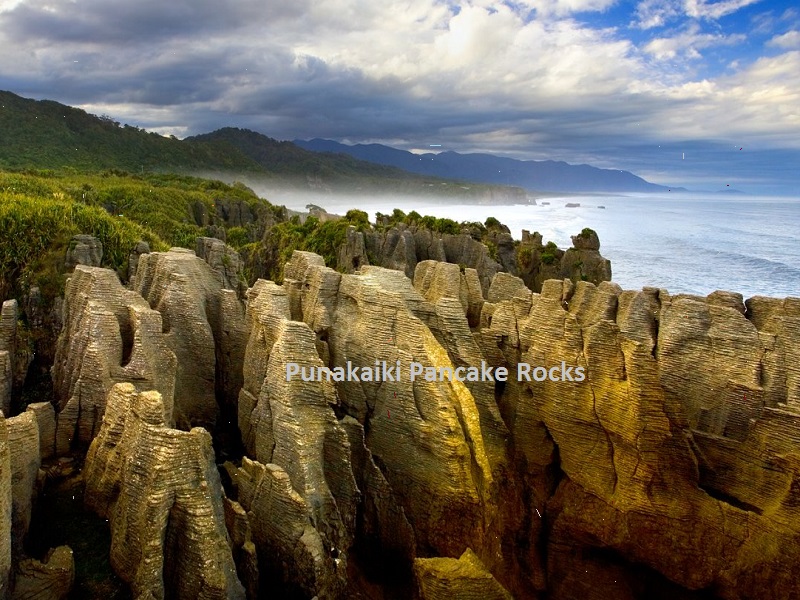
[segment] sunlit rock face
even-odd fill
[[[790,391],[795,374],[774,357],[792,346],[797,334],[797,302],[751,300],[747,319],[740,299],[714,295],[707,298],[671,297],[664,291],[623,292],[615,286],[548,282],[541,295],[534,295],[527,315],[510,328],[511,318],[500,321],[503,302],[495,307],[488,338],[513,340],[520,361],[551,367],[562,361],[586,367],[585,382],[525,382],[519,390],[510,390],[499,400],[504,414],[515,415],[512,431],[519,448],[535,460],[542,447],[526,445],[520,434],[543,427],[558,451],[563,480],[544,507],[552,526],[548,539],[548,587],[555,598],[630,597],[628,590],[647,585],[667,586],[669,582],[690,590],[715,589],[724,597],[795,597],[800,526],[792,493],[797,470],[794,454],[800,440],[800,414],[792,408],[797,395]],[[587,583],[582,574],[609,571],[617,574]],[[629,567],[632,562],[649,568],[646,576]]]
[[[426,240],[430,255],[387,268],[362,263],[349,274],[333,270],[317,254],[296,251],[285,267],[282,285],[258,279],[241,297],[221,271],[187,251],[142,254],[129,292],[110,271],[77,265],[65,295],[65,326],[54,371],[58,411],[34,403],[25,414],[23,471],[37,452],[65,452],[73,440],[93,441],[86,463],[87,503],[111,522],[113,566],[137,593],[179,597],[259,597],[275,590],[304,597],[349,598],[403,580],[422,597],[594,599],[660,597],[689,598],[712,592],[722,598],[798,598],[800,539],[796,478],[800,470],[800,299],[743,298],[723,291],[704,297],[676,295],[654,288],[628,292],[608,281],[591,282],[557,272],[533,293],[526,272],[485,274],[479,268],[432,259],[440,251],[448,259],[445,239]],[[238,427],[242,450],[215,459],[209,434],[191,424],[217,425],[222,414]],[[412,363],[440,369],[507,369],[507,380],[410,378]],[[419,239],[400,229],[391,256],[399,257]],[[596,240],[588,233],[573,240],[575,253],[598,252]],[[223,250],[210,241],[202,253],[219,267]],[[347,251],[355,258],[371,249],[354,236]],[[385,578],[366,582],[378,565],[392,565]],[[310,373],[348,373],[347,377],[312,377]],[[215,564],[202,575],[196,565]],[[529,377],[534,366],[547,376]]]
[[[165,421],[165,406],[159,392],[139,392],[130,384],[117,384],[110,390],[101,428],[85,459],[86,505],[108,520],[112,536],[110,555],[113,568],[130,585],[134,597],[217,598],[245,598],[244,590],[236,575],[223,509],[223,493],[209,433],[198,427],[188,432],[170,428]]]
[[[459,559],[451,558],[419,558],[415,560],[414,569],[418,597],[425,600],[445,600],[450,598],[500,600],[510,600],[514,597],[494,578],[471,549],[467,549]]]
[[[204,256],[219,268],[215,270],[209,263],[187,250],[175,248],[165,253],[156,252],[141,255],[135,276],[131,284],[133,290],[145,298],[150,307],[162,316],[165,341],[176,357],[174,420],[178,427],[186,429],[196,426],[212,428],[216,425],[221,409],[218,397],[222,398],[223,404],[235,405],[241,383],[241,369],[244,351],[243,308],[237,297],[237,292],[226,288],[232,275],[223,269],[222,257],[227,255],[216,245],[210,242],[198,244]]]
[[[107,393],[116,382],[131,382],[140,390],[157,389],[163,396],[167,422],[171,422],[175,381],[176,358],[163,331],[162,314],[150,308],[141,296],[122,287],[115,273],[107,269],[78,265],[66,284],[64,306],[64,328],[59,336],[52,373],[57,412],[55,451],[61,455],[77,444],[85,448],[98,432],[104,413]]]

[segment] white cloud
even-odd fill
[[[561,17],[581,12],[601,12],[606,10],[615,4],[618,0],[527,0],[524,4],[536,10],[539,16],[556,16]]]
[[[635,12],[636,19],[633,24],[642,29],[648,29],[656,27],[660,27],[683,14],[683,4],[681,0],[643,0],[637,4]]]
[[[253,17],[254,0],[244,18],[233,15],[224,23],[191,22],[186,30],[158,32],[158,22],[137,24],[152,35],[123,44],[105,39],[61,36],[87,20],[78,2],[49,20],[29,11],[16,21],[15,11],[0,16],[0,88],[81,105],[94,112],[166,133],[198,133],[225,125],[249,127],[279,138],[326,136],[413,146],[430,139],[464,150],[516,151],[518,156],[572,158],[626,140],[721,138],[729,134],[797,146],[800,135],[797,115],[800,63],[795,52],[751,63],[749,56],[730,56],[725,77],[694,78],[689,70],[698,63],[705,48],[738,42],[742,37],[702,31],[701,21],[677,34],[661,36],[638,50],[621,29],[598,29],[563,15],[584,6],[606,7],[612,2],[539,3],[550,8],[547,18],[530,18],[537,0],[523,4],[477,0],[445,3],[439,0],[408,0],[404,3],[376,3],[371,0],[324,0],[307,3],[300,15],[290,12]],[[686,9],[682,1],[646,0],[636,9],[643,28],[653,19],[671,20]],[[95,25],[101,29],[115,13],[109,8]],[[38,35],[15,35],[23,21]],[[42,26],[53,22],[65,25],[60,29]],[[238,4],[225,2],[232,12]],[[102,0],[112,5],[122,0]]]
[[[632,24],[642,29],[648,29],[664,26],[668,23],[684,17],[699,19],[716,20],[722,17],[735,12],[747,6],[760,2],[762,0],[721,0],[716,2],[707,0],[641,0],[637,5],[635,11],[635,18]]]
[[[692,25],[687,31],[671,37],[656,38],[647,43],[644,47],[645,52],[660,60],[670,60],[679,56],[683,56],[690,59],[696,59],[701,58],[700,50],[714,46],[735,44],[746,40],[745,36],[741,34],[735,34],[729,35],[702,33],[697,25]]]
[[[24,1],[25,0],[0,0],[0,13],[11,10]]]
[[[780,147],[800,148],[800,113],[796,108],[800,103],[800,51],[792,51],[777,56],[761,58],[745,69],[712,81],[705,80],[662,89],[650,89],[653,95],[661,95],[679,101],[670,106],[666,104],[655,114],[666,126],[661,133],[675,139],[731,139],[748,140],[752,143],[770,143]]]
[[[735,12],[749,5],[755,4],[762,0],[723,0],[715,2],[707,0],[685,0],[685,11],[686,15],[694,18],[702,18],[715,20],[727,15]]]
[[[780,35],[776,35],[767,42],[767,46],[788,49],[800,48],[800,31],[793,30]]]

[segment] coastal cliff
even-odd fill
[[[538,271],[510,265],[501,230],[494,235],[497,262],[458,234],[426,237],[405,227],[367,236],[354,229],[347,231],[349,272],[334,271],[317,253],[295,251],[283,267],[281,284],[261,279],[245,290],[220,241],[204,240],[192,251],[140,252],[127,289],[110,269],[77,264],[66,286],[53,373],[55,403],[31,404],[22,414],[0,418],[0,590],[26,589],[26,572],[46,573],[62,592],[72,582],[71,550],[63,546],[46,557],[27,556],[25,541],[42,473],[67,460],[81,461],[86,507],[108,521],[111,566],[137,597],[235,598],[289,595],[324,598],[419,597],[570,599],[631,598],[800,599],[800,522],[797,499],[800,444],[800,298],[744,298],[724,291],[700,298],[653,288],[627,292],[607,280],[595,233],[584,230],[561,255],[529,235],[519,245],[539,254]],[[5,408],[14,406],[15,331],[10,304],[0,320],[0,390]],[[387,266],[374,266],[369,256],[379,245]]]

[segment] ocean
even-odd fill
[[[587,196],[541,199],[537,205],[472,205],[438,204],[426,200],[402,199],[349,200],[338,197],[320,197],[310,200],[333,213],[342,214],[351,207],[366,210],[373,220],[376,212],[391,213],[394,208],[463,221],[484,221],[489,216],[494,216],[509,227],[514,238],[519,239],[523,229],[541,232],[545,242],[553,241],[562,249],[571,246],[570,236],[589,226],[597,232],[601,243],[600,254],[611,260],[613,280],[624,289],[640,289],[645,286],[665,288],[672,293],[708,294],[716,290],[738,291],[746,298],[758,295],[778,297],[800,296],[800,199],[780,197],[761,197],[733,195],[697,195],[682,193],[666,195]],[[297,210],[304,210],[308,200],[269,198]],[[566,203],[580,203],[579,207],[566,207]]]

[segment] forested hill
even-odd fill
[[[119,123],[107,116],[96,116],[79,109],[48,100],[27,99],[6,91],[0,91],[0,169],[61,169],[65,167],[87,172],[115,169],[136,173],[159,172],[210,175],[220,179],[257,181],[264,178],[273,183],[318,190],[375,192],[470,197],[488,201],[525,200],[525,193],[521,188],[493,185],[471,185],[467,188],[459,181],[411,173],[395,167],[375,164],[344,155],[335,155],[302,149],[291,142],[278,141],[257,132],[230,127],[181,140]]]
[[[188,142],[146,131],[137,127],[119,124],[107,116],[98,117],[82,110],[47,100],[39,101],[23,98],[7,91],[0,91],[0,168],[53,168],[72,167],[87,171],[114,168],[136,172],[174,170],[182,171],[207,170],[247,172],[257,173],[264,169],[233,147],[222,143],[210,144],[198,141]]]

